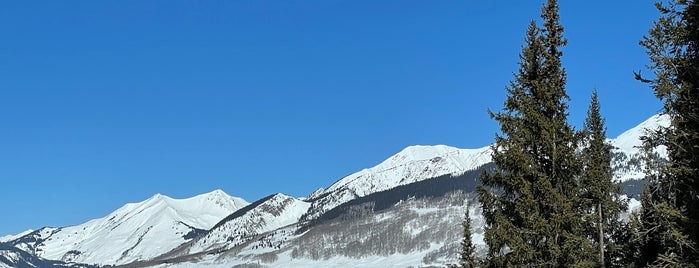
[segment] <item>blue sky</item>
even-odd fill
[[[538,18],[540,1],[441,1],[287,0],[191,1],[19,1],[0,4],[0,214],[0,235],[48,226],[72,225],[103,216],[127,202],[139,202],[158,192],[180,199],[217,189],[252,201],[277,191],[301,197],[350,173],[375,165],[406,146],[418,144],[445,144],[469,149],[491,144],[498,125],[487,116],[486,109],[499,110],[505,97],[504,89],[516,69],[527,21]],[[651,1],[594,1],[561,1],[561,14],[569,44],[564,50],[564,63],[568,73],[571,124],[581,125],[592,89],[597,87],[610,136],[617,135],[660,111],[661,106],[649,88],[633,79],[632,71],[643,69],[648,59],[637,43],[657,16]]]

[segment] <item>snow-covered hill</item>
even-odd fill
[[[461,149],[442,145],[432,146],[411,146],[375,166],[344,177],[326,189],[319,189],[304,200],[312,203],[300,223],[276,229],[269,229],[267,233],[258,232],[256,237],[243,240],[235,238],[241,234],[235,230],[239,225],[220,231],[212,247],[209,241],[197,240],[199,250],[216,249],[203,255],[178,255],[187,262],[174,262],[176,267],[181,266],[186,267],[193,263],[204,266],[221,267],[238,265],[260,267],[354,266],[367,267],[445,266],[454,262],[458,254],[460,233],[459,224],[463,216],[464,192],[452,192],[442,195],[412,199],[407,197],[417,195],[420,190],[412,191],[398,188],[413,187],[434,189],[453,187],[458,180],[469,185],[475,177],[459,176],[491,162],[490,147],[475,149]],[[613,139],[608,140],[615,149],[615,177],[623,181],[641,178],[640,147],[642,143],[640,139],[647,131],[668,126],[667,116],[654,116]],[[485,251],[482,233],[483,220],[478,209],[477,201],[473,199],[476,208],[472,210],[474,241],[481,251]],[[391,199],[395,194],[407,199],[379,210],[379,204]],[[632,207],[637,207],[637,201],[632,200]],[[226,241],[221,234],[230,235]],[[664,157],[662,148],[657,152]],[[459,179],[448,179],[448,175]]]
[[[463,149],[442,145],[434,146],[409,146],[376,166],[356,172],[337,181],[326,190],[320,189],[311,194],[308,199],[312,204],[308,214],[303,217],[307,220],[315,219],[323,213],[347,201],[373,193],[390,189],[398,186],[444,175],[457,175],[477,168],[491,161],[490,147],[485,147],[478,149]]]
[[[32,267],[47,268],[93,268],[94,266],[82,264],[68,263],[59,261],[47,260],[36,256],[12,246],[8,244],[4,244],[0,243],[0,268]]]
[[[311,209],[302,219],[309,220],[317,218],[323,213],[341,204],[359,197],[411,183],[444,175],[457,175],[491,162],[491,153],[490,146],[483,147],[478,149],[463,149],[442,145],[434,146],[411,146],[392,156],[376,166],[362,170],[347,176],[339,180],[326,189],[320,189],[311,194],[307,200],[312,202]],[[613,163],[615,179],[625,181],[643,178],[643,174],[640,148],[642,144],[641,137],[647,134],[647,130],[655,130],[669,125],[669,117],[662,115],[655,115],[631,129],[608,141],[614,147],[615,159]],[[667,157],[665,152],[661,147],[658,151],[661,157]]]
[[[463,219],[466,201],[474,205],[470,213],[475,241],[479,252],[483,253],[482,218],[475,202],[474,180],[481,171],[475,170],[454,178],[448,175],[401,186],[353,200],[332,210],[336,217],[326,218],[309,225],[309,222],[288,225],[248,238],[247,242],[234,244],[205,252],[205,254],[178,255],[146,263],[140,263],[135,266],[156,267],[379,267],[444,267],[448,264],[456,262],[462,230],[460,223]]]
[[[260,234],[293,224],[299,221],[300,217],[308,210],[310,204],[299,199],[278,193],[262,199],[241,209],[222,220],[207,232],[199,236],[191,242],[184,245],[178,249],[172,254],[179,255],[190,254],[214,249],[219,250],[223,250],[236,246],[249,240]]]
[[[333,267],[444,267],[448,264],[457,262],[460,238],[462,230],[459,224],[464,218],[465,203],[471,196],[459,192],[455,192],[442,197],[426,199],[422,198],[406,200],[387,209],[359,217],[348,217],[316,226],[306,232],[298,233],[298,227],[293,225],[261,235],[249,243],[242,244],[228,251],[215,254],[209,254],[188,258],[181,262],[170,262],[156,267]],[[474,237],[482,240],[482,224],[480,212],[474,208],[471,213]],[[479,239],[476,243],[481,251],[483,246]]]
[[[657,130],[662,127],[664,128],[670,126],[670,118],[666,115],[662,115],[658,114],[651,117],[635,127],[624,132],[615,138],[609,140],[610,144],[614,147],[613,154],[612,166],[614,170],[614,178],[619,181],[640,180],[645,176],[643,170],[643,161],[642,142],[641,137],[646,135],[651,131]],[[664,147],[656,148],[657,155],[662,158],[667,158],[667,153]]]
[[[34,254],[45,259],[94,264],[120,264],[149,259],[167,252],[211,228],[224,217],[249,204],[241,198],[232,197],[219,189],[212,192],[185,199],[175,199],[159,194],[139,203],[127,204],[103,218],[95,219],[79,225],[60,228],[43,228],[11,241],[9,243],[23,250]]]
[[[7,235],[0,237],[0,243],[1,243],[13,240],[28,234],[34,231],[35,230],[29,229],[18,234],[12,235]]]
[[[463,219],[466,204],[470,203],[471,230],[477,254],[483,256],[486,252],[483,234],[484,221],[474,191],[480,171],[474,170],[458,176],[445,175],[395,187],[388,190],[374,193],[346,202],[323,214],[317,220],[289,225],[250,237],[241,243],[234,237],[239,234],[230,227],[220,233],[233,235],[227,240],[203,254],[177,255],[138,265],[158,267],[366,267],[446,267],[457,262],[462,231],[460,223]],[[630,208],[638,208],[638,202],[632,199]]]

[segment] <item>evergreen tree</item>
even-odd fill
[[[671,119],[670,127],[655,132],[647,137],[645,146],[650,155],[654,147],[665,145],[668,155],[668,163],[659,163],[653,158],[649,158],[650,164],[659,164],[657,172],[648,172],[649,183],[642,199],[642,207],[640,233],[642,239],[639,265],[662,266],[699,267],[699,3],[693,0],[671,0],[666,4],[657,1],[656,5],[661,15],[640,43],[647,51],[652,64],[648,66],[655,76],[647,80],[636,72],[636,78],[649,85],[655,91],[655,95],[664,102],[664,111]]]
[[[622,197],[621,187],[612,181],[613,175],[611,165],[611,145],[606,142],[606,129],[603,117],[601,117],[597,91],[595,90],[592,95],[583,130],[584,142],[582,153],[583,169],[581,179],[582,188],[581,193],[583,199],[581,203],[588,222],[587,236],[593,240],[597,250],[597,261],[599,267],[612,266],[612,262],[616,263],[619,247],[612,238],[621,232],[625,225],[619,218],[619,214],[628,208],[626,202]]]
[[[640,226],[640,222],[639,211],[632,211],[628,222],[620,221],[620,228],[613,228],[612,233],[612,240],[615,244],[608,244],[607,247],[612,247],[609,252],[605,257],[611,261],[609,265],[611,267],[620,267],[627,268],[634,267],[637,262],[641,257],[639,254],[640,240],[641,242],[639,230]]]
[[[540,267],[560,267],[594,265],[594,252],[584,232],[582,215],[579,210],[579,184],[580,166],[575,153],[577,141],[574,131],[567,121],[568,96],[565,90],[566,74],[560,60],[562,53],[561,49],[567,42],[563,35],[563,28],[559,21],[557,0],[549,0],[542,9],[543,28],[539,28],[533,20],[527,29],[525,43],[520,56],[519,69],[507,90],[508,95],[501,112],[489,114],[500,124],[501,134],[496,135],[492,158],[497,167],[494,173],[482,173],[483,186],[477,188],[486,222],[485,237],[489,250],[486,266],[495,267],[529,266]]]
[[[463,229],[463,239],[461,243],[462,249],[460,260],[460,268],[473,268],[477,267],[477,263],[475,257],[475,247],[472,242],[471,230],[471,219],[469,215],[470,209],[470,204],[466,211],[464,221],[462,225]]]

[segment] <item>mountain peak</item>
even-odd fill
[[[650,131],[659,129],[661,127],[668,127],[670,124],[670,119],[668,115],[662,114],[657,114],[652,116],[638,125],[622,133],[612,140],[615,147],[619,150],[629,155],[632,155],[639,151],[642,144],[640,137],[647,135]]]
[[[210,200],[215,199],[225,199],[234,198],[222,190],[220,189],[215,189],[215,190],[192,197],[190,198],[206,198]]]
[[[49,259],[96,264],[121,264],[155,257],[191,239],[194,235],[212,227],[222,218],[249,204],[241,198],[232,197],[219,190],[184,199],[175,199],[159,193],[141,202],[127,204],[102,218],[92,220],[79,225],[37,232],[38,238],[31,241],[42,241],[39,243],[27,244],[24,248],[28,249],[38,256]]]
[[[610,144],[614,147],[615,156],[612,162],[612,167],[614,171],[614,179],[618,181],[624,181],[641,179],[645,177],[644,166],[644,154],[642,150],[643,142],[641,137],[648,135],[651,132],[670,125],[670,120],[669,116],[662,114],[658,114],[651,117],[634,127],[622,133],[615,138],[609,140]],[[667,157],[667,153],[664,146],[660,146],[654,149],[661,157]]]
[[[153,195],[150,199],[163,199],[168,198],[172,199],[170,197],[160,193],[157,193]]]
[[[281,199],[294,198],[292,197],[282,193],[275,193],[277,194],[273,194],[271,198],[277,199]]]
[[[133,206],[140,207],[153,207],[157,206],[166,207],[172,206],[172,201],[176,199],[170,198],[170,197],[160,193],[157,193],[145,200],[140,202],[127,204],[128,205],[123,208],[131,209],[129,208]]]
[[[413,145],[405,148],[376,166],[369,169],[375,171],[390,169],[407,164],[420,161],[434,161],[436,162],[444,160],[444,158],[460,158],[466,156],[470,158],[473,156],[479,156],[471,160],[475,164],[468,169],[474,168],[490,161],[490,151],[488,146],[476,149],[462,149],[445,145]]]
[[[433,158],[438,156],[447,154],[451,152],[459,150],[459,149],[454,147],[443,145],[413,145],[405,148],[391,158],[403,157],[410,160],[414,161],[425,160]]]
[[[220,195],[218,196],[222,195],[227,196],[229,195],[224,191],[221,189],[216,189],[212,191],[207,194],[216,195]]]
[[[27,230],[22,232],[18,234],[11,234],[5,235],[0,237],[0,243],[7,242],[26,235],[34,231],[33,229],[29,229]]]
[[[337,181],[325,190],[316,191],[306,199],[308,200],[323,199],[313,206],[307,215],[307,219],[312,219],[340,204],[355,198],[365,196],[369,194],[390,189],[395,187],[445,175],[457,175],[477,168],[491,161],[490,146],[474,149],[464,149],[443,145],[413,145],[405,148],[376,166],[351,174]]]

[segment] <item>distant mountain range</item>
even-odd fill
[[[249,204],[244,199],[231,197],[219,189],[209,193],[186,199],[174,199],[158,194],[142,202],[127,204],[102,218],[91,220],[80,225],[56,228],[46,227],[28,233],[6,242],[18,249],[44,259],[102,265],[111,264],[121,264],[152,258],[166,252],[208,230],[223,218]]]
[[[47,227],[14,235],[0,237],[0,267],[86,267],[112,265],[128,267],[200,267],[322,267],[331,266],[374,267],[443,266],[454,262],[458,255],[461,227],[466,205],[471,204],[472,227],[478,250],[483,253],[482,228],[483,222],[473,191],[482,169],[491,168],[490,147],[463,149],[442,145],[430,146],[410,146],[377,165],[343,177],[326,189],[322,188],[301,199],[278,193],[251,203],[218,190],[186,199],[174,199],[158,194],[140,203],[127,204],[106,216],[74,226],[62,227]],[[624,184],[627,194],[638,193],[643,176],[639,139],[647,130],[669,125],[668,117],[657,115],[608,141],[615,147],[613,165],[615,178]],[[657,152],[664,157],[664,148],[658,148]]]

